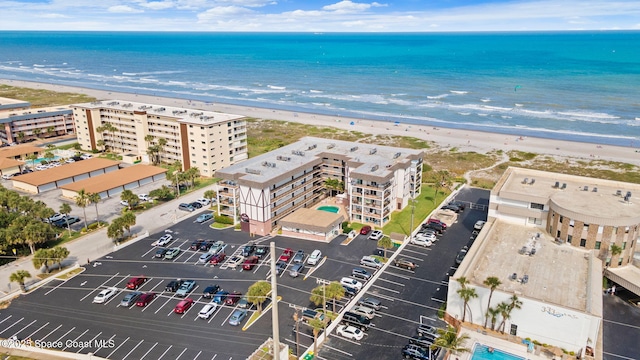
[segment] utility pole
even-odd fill
[[[276,262],[276,256],[272,256],[276,253],[275,242],[270,242],[271,262],[271,290],[272,312],[272,326],[273,348],[273,360],[279,360],[280,358],[279,328],[278,327],[279,323],[278,312],[277,289]]]
[[[324,322],[324,332],[323,330],[324,336],[323,334],[325,341],[327,336],[326,332],[326,328],[327,324],[328,316],[326,312],[326,285],[330,283],[329,281],[322,279],[318,279],[316,280],[317,284],[321,284],[323,289],[323,302],[322,307],[324,310],[324,315],[325,313],[323,324]]]

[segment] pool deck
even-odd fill
[[[563,358],[558,356],[553,357],[549,357],[542,354],[538,355],[527,352],[527,346],[524,344],[519,344],[487,335],[482,334],[482,330],[474,330],[466,328],[462,328],[461,333],[467,334],[470,338],[464,346],[472,350],[475,343],[479,343],[489,347],[492,347],[514,355],[522,357],[528,360],[538,360],[561,359]],[[451,360],[471,360],[474,353],[470,352],[457,355],[452,355],[448,358]]]

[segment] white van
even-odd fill
[[[383,264],[376,258],[371,256],[363,256],[360,261],[360,264],[364,266],[372,267],[377,269],[381,268]]]

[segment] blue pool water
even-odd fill
[[[476,344],[473,351],[472,360],[524,360],[525,358],[508,353],[498,349],[493,348],[493,352],[489,352],[489,347],[481,344]]]
[[[339,208],[335,206],[321,206],[316,209],[319,210],[333,213],[337,213],[339,212]]]
[[[28,163],[29,164],[38,165],[42,163],[44,161],[56,161],[60,159],[60,157],[58,156],[54,156],[54,157],[49,159],[39,158],[32,161],[33,160],[29,160]]]

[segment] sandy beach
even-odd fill
[[[104,101],[114,99],[199,109],[243,115],[255,118],[279,120],[321,126],[328,126],[377,135],[411,136],[436,143],[438,147],[446,149],[456,148],[460,151],[469,151],[485,153],[495,150],[511,151],[515,150],[559,157],[579,158],[588,161],[595,159],[628,163],[640,166],[640,155],[635,147],[625,147],[546,139],[533,137],[521,137],[502,134],[439,127],[397,124],[388,122],[287,111],[264,108],[240,106],[221,103],[208,103],[183,99],[90,89],[86,88],[24,81],[0,79],[0,83],[12,86],[51,90],[61,92],[82,93]]]

